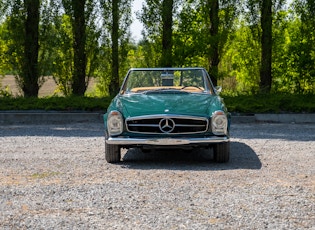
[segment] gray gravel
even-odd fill
[[[146,154],[134,149],[123,152],[123,162],[119,164],[107,164],[104,159],[104,148],[103,125],[95,123],[77,123],[69,125],[48,125],[22,126],[12,125],[0,126],[0,229],[315,229],[315,124],[238,124],[232,125],[231,161],[226,164],[218,164],[212,161],[212,151],[196,150],[192,152],[172,151],[154,152]]]

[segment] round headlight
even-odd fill
[[[218,135],[225,135],[227,134],[227,130],[228,122],[227,118],[224,112],[222,111],[217,111],[212,114],[211,123],[212,130],[213,134]]]
[[[112,136],[118,135],[122,133],[123,131],[123,118],[120,112],[116,111],[111,111],[108,116],[107,121],[107,127],[109,135]]]

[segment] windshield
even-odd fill
[[[211,83],[207,74],[205,70],[200,68],[193,69],[183,68],[171,68],[169,69],[131,69],[128,74],[123,85],[122,89],[122,93],[143,93],[170,92],[170,91],[194,93],[212,93]]]

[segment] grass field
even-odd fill
[[[7,75],[2,78],[0,78],[0,85],[2,89],[6,88],[8,86],[13,96],[21,96],[22,94],[17,86],[15,78],[13,75]],[[52,77],[45,77],[45,82],[39,91],[39,97],[41,97],[52,96],[54,93],[57,87],[56,83],[55,82]],[[87,91],[88,92],[92,92],[95,87],[96,83],[95,79],[92,78],[90,81]],[[61,95],[60,93],[57,95]]]

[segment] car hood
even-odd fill
[[[179,114],[186,115],[203,116],[207,116],[211,115],[213,111],[217,110],[222,109],[222,105],[218,96],[214,96],[209,94],[195,94],[191,93],[183,94],[179,93],[179,94],[173,93],[175,94],[131,94],[121,95],[116,98],[116,104],[118,108],[122,111],[125,117],[130,117],[146,115],[157,114]]]

